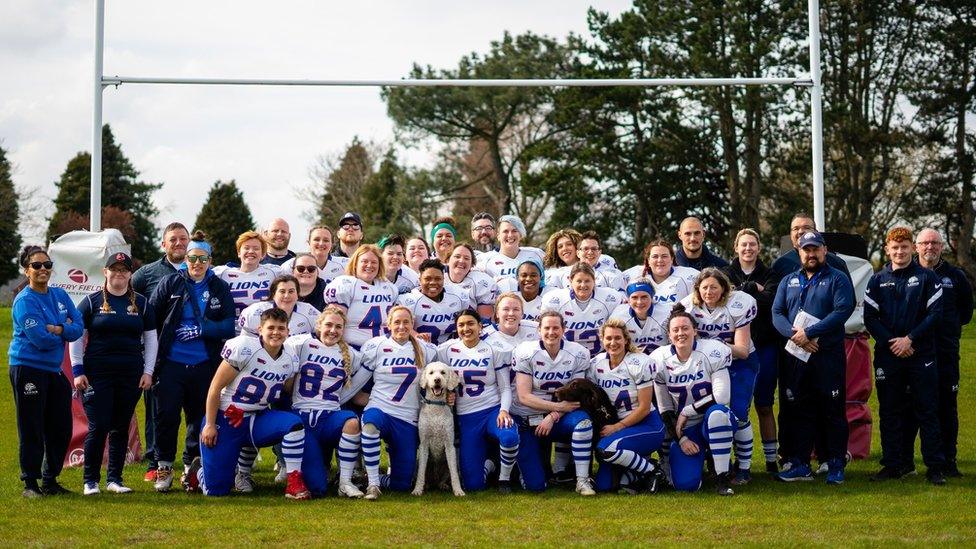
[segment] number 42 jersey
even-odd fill
[[[222,358],[238,372],[234,380],[220,391],[220,409],[225,410],[232,404],[247,412],[263,411],[271,403],[280,399],[284,390],[284,383],[295,374],[298,364],[298,358],[288,346],[283,346],[278,358],[272,358],[262,345],[259,339],[245,335],[241,335],[227,341],[221,353]]]

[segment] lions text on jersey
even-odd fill
[[[747,293],[739,291],[732,291],[726,304],[711,311],[705,306],[694,306],[690,295],[680,301],[685,308],[695,319],[699,338],[706,339],[716,339],[726,343],[733,343],[736,329],[750,324],[757,314],[757,304],[755,299]],[[750,354],[754,351],[756,347],[750,342]]]
[[[339,410],[342,403],[355,394],[358,388],[347,382],[347,374],[344,366],[342,351],[338,345],[328,346],[308,334],[289,337],[286,344],[298,358],[297,375],[292,396],[292,407],[296,410],[310,410],[333,411]],[[350,374],[354,376],[360,369],[362,355],[350,347],[349,352],[351,361]]]
[[[589,352],[579,344],[565,340],[560,342],[560,349],[555,358],[551,357],[541,341],[530,341],[520,344],[513,352],[513,368],[516,373],[516,379],[523,375],[531,376],[532,382],[532,394],[544,400],[553,400],[553,393],[571,380],[584,377],[589,368]],[[541,413],[542,412],[520,403],[516,391],[513,399],[512,414],[525,417]]]
[[[593,289],[592,297],[583,303],[576,299],[576,295],[571,289],[557,289],[547,294],[543,301],[541,310],[553,310],[562,314],[566,325],[565,338],[569,341],[575,341],[588,349],[591,355],[596,355],[602,348],[599,338],[599,328],[609,317],[612,312],[621,304],[622,298],[621,294],[615,290],[597,287]]]
[[[645,320],[640,320],[628,304],[619,305],[611,314],[610,318],[618,319],[624,321],[632,340],[644,353],[649,354],[657,348],[668,343],[668,336],[666,323],[670,312],[661,312],[667,309],[662,306],[653,306]]]
[[[314,307],[304,302],[296,302],[288,322],[289,336],[314,333],[315,323],[320,312]],[[257,337],[259,333],[261,313],[275,306],[272,301],[262,301],[249,306],[242,311],[238,319],[238,328],[241,334],[245,334]]]
[[[650,354],[651,369],[654,374],[656,399],[658,408],[661,412],[672,411],[687,417],[686,428],[700,423],[707,408],[699,406],[697,411],[694,404],[712,398],[717,404],[728,405],[730,400],[730,386],[728,369],[731,363],[731,351],[727,346],[719,341],[697,339],[689,357],[685,362],[680,360],[673,345],[661,347]]]
[[[388,310],[393,306],[399,293],[396,288],[387,281],[376,280],[372,285],[349,275],[341,275],[334,280],[325,288],[325,304],[339,304],[347,309],[347,321],[343,337],[347,343],[358,349],[371,338],[378,336],[383,332]]]
[[[284,347],[277,358],[272,358],[262,345],[259,339],[244,335],[227,340],[221,354],[222,358],[238,372],[234,380],[220,392],[220,410],[226,410],[231,404],[247,412],[264,410],[272,403],[278,401],[283,394],[285,382],[295,374],[299,360],[292,350]]]
[[[536,259],[541,266],[544,253],[539,248],[531,247],[520,247],[519,252],[515,258],[511,258],[498,251],[485,252],[479,256],[477,266],[496,281],[509,277],[514,277],[518,268],[522,263],[531,259]]]
[[[634,353],[627,353],[620,364],[611,369],[609,356],[604,352],[593,358],[587,377],[602,388],[616,407],[620,419],[627,417],[638,405],[637,393],[641,389],[652,387],[654,383],[649,355]],[[651,412],[655,408],[651,405]]]
[[[447,341],[456,336],[455,320],[458,314],[468,307],[468,296],[459,294],[451,290],[444,290],[440,301],[436,301],[425,295],[417,288],[407,294],[402,295],[398,298],[397,303],[409,309],[414,317],[414,328],[419,333],[426,333],[430,335],[430,342],[436,345]]]
[[[268,297],[271,283],[280,272],[274,265],[261,264],[251,272],[244,272],[238,268],[223,266],[214,267],[213,271],[216,276],[228,283],[235,306],[235,314],[239,316],[245,308]]]
[[[419,397],[418,380],[420,372],[416,363],[414,347],[408,339],[403,345],[388,337],[377,337],[369,340],[362,348],[362,368],[371,373],[373,385],[366,408],[376,408],[393,417],[416,425],[418,420],[419,406]],[[437,348],[423,341],[419,341],[424,358],[425,364],[436,360]]]
[[[508,411],[511,405],[511,389],[509,371],[511,359],[511,349],[507,347],[494,347],[484,341],[479,341],[475,347],[469,348],[462,341],[455,339],[438,346],[438,359],[452,367],[459,375],[461,383],[456,403],[457,414],[462,415],[477,412],[500,405],[502,410]]]

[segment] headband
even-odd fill
[[[205,241],[197,241],[191,240],[187,246],[187,253],[191,250],[198,249],[202,250],[206,252],[208,256],[212,254],[212,248],[210,244]]]
[[[390,239],[392,235],[385,235],[377,241],[376,246],[381,250],[385,248]]]
[[[634,293],[640,291],[648,292],[647,293],[652,296],[654,295],[654,291],[653,287],[649,284],[645,282],[636,282],[629,284],[626,288],[626,292],[628,297]]]
[[[446,229],[455,237],[457,236],[457,232],[455,228],[451,224],[446,222],[442,222],[434,226],[431,231],[430,236],[432,243],[436,234],[440,229]]]

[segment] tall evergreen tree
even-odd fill
[[[221,265],[236,258],[235,244],[238,237],[243,232],[254,229],[255,225],[251,212],[242,193],[234,180],[223,182],[218,180],[211,187],[206,201],[199,213],[194,224],[194,230],[201,230],[206,233],[208,242],[213,246],[213,265]]]
[[[138,181],[139,173],[127,158],[116,141],[109,125],[104,125],[102,135],[102,207],[113,206],[132,215],[136,238],[131,244],[134,258],[141,260],[153,259],[158,253],[157,230],[152,220],[159,213],[152,201],[152,193],[162,187],[162,183],[149,183]],[[71,213],[83,215],[90,211],[90,181],[91,155],[87,152],[79,152],[68,164],[57,184],[58,192],[55,202],[56,210],[49,224],[48,239],[56,235],[56,230]],[[107,220],[103,220],[103,227],[108,227]]]
[[[12,180],[12,169],[5,150],[0,146],[0,282],[4,282],[17,276],[18,270],[16,259],[21,245],[22,237],[19,231],[19,208],[18,203],[19,197]]]

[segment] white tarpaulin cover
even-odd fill
[[[50,244],[48,252],[55,266],[50,281],[50,285],[62,288],[68,293],[76,305],[86,296],[102,289],[104,278],[102,272],[106,259],[111,255],[121,251],[131,255],[130,246],[118,230],[109,228],[95,233],[83,230],[66,233]]]
[[[864,297],[867,285],[869,280],[874,273],[872,264],[868,260],[853,256],[848,255],[838,254],[846,263],[850,272],[855,292],[856,302],[856,306],[854,312],[848,319],[845,325],[846,333],[850,334],[855,333],[864,332],[865,328],[863,320]]]

